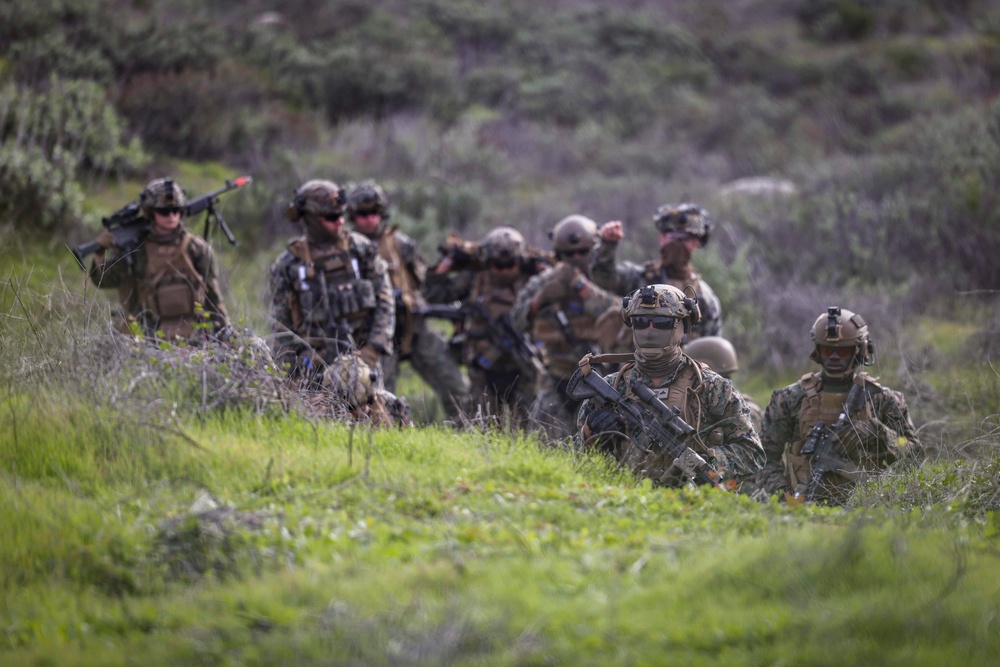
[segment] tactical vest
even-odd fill
[[[314,348],[322,348],[335,332],[330,330],[343,320],[356,333],[366,326],[368,318],[376,307],[375,287],[371,280],[362,276],[371,276],[373,268],[350,237],[346,236],[338,242],[325,247],[312,248],[305,238],[296,239],[288,245],[289,252],[298,260],[287,268],[292,287],[289,295],[293,329]]]
[[[792,489],[808,484],[811,476],[811,467],[808,456],[802,455],[801,450],[816,423],[821,420],[829,428],[839,419],[850,389],[834,392],[823,389],[821,372],[807,373],[798,381],[804,395],[798,414],[798,431],[796,440],[787,445],[783,458],[786,473]],[[837,475],[827,475],[824,480],[824,485],[836,487],[845,487],[850,485],[849,481]],[[854,383],[864,384],[875,384],[867,373],[859,372],[854,375]],[[856,464],[863,463],[858,452],[844,452],[850,461]],[[870,402],[866,401],[864,410],[870,414],[871,407]]]
[[[419,285],[417,279],[406,265],[396,235],[397,228],[393,226],[378,238],[378,254],[388,265],[388,273],[396,302],[396,332],[395,337],[400,355],[407,356],[412,350],[414,321],[413,312],[419,301]]]
[[[658,388],[650,387],[654,394],[667,406],[678,410],[680,415],[696,432],[687,439],[687,444],[700,454],[705,454],[709,447],[699,434],[701,427],[701,409],[699,396],[695,390],[702,383],[702,364],[688,357],[688,363],[670,385]],[[670,457],[657,452],[647,453],[635,446],[626,446],[622,454],[622,461],[636,473],[658,481],[662,480],[673,461]],[[635,361],[623,364],[612,385],[627,398],[634,400],[637,404],[645,406],[644,402],[636,396],[627,382],[637,371]]]
[[[504,356],[503,352],[495,347],[490,340],[490,322],[503,315],[511,312],[516,301],[517,295],[526,282],[526,278],[518,277],[514,282],[507,284],[495,282],[488,271],[480,271],[476,275],[469,297],[472,303],[481,305],[488,319],[478,312],[474,312],[467,320],[465,326],[465,336],[466,340],[464,354],[466,363],[488,371],[501,372],[516,372],[517,367],[514,361]]]
[[[197,306],[203,306],[206,298],[206,283],[192,262],[189,251],[194,236],[185,230],[178,243],[159,243],[148,237],[143,245],[146,256],[146,279],[139,285],[139,298],[143,311],[153,318],[156,329],[169,338],[191,336],[195,330],[194,325],[202,318],[197,313]]]
[[[590,350],[590,346],[598,342],[598,334],[595,317],[586,313],[584,299],[575,297],[555,304],[549,304],[541,308],[532,322],[531,338],[544,352],[547,372],[558,378],[569,378],[578,366],[579,359]],[[572,343],[558,320],[560,310],[565,317],[573,340]]]

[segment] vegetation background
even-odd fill
[[[997,653],[1000,376],[992,360],[1000,346],[1000,216],[995,185],[1000,173],[1000,1],[987,0],[676,0],[672,2],[572,0],[290,0],[284,1],[10,0],[0,6],[0,369],[3,379],[0,488],[1,663],[90,664],[166,663],[267,664],[294,658],[305,663],[465,664],[723,662],[740,664],[981,663]],[[105,334],[110,300],[84,284],[64,247],[93,237],[103,216],[132,199],[150,178],[172,173],[195,195],[239,173],[253,174],[254,186],[224,198],[224,214],[243,242],[239,249],[217,244],[230,311],[243,326],[267,332],[265,269],[292,231],[280,213],[293,189],[307,178],[380,179],[393,199],[395,223],[418,240],[429,257],[448,230],[476,238],[496,224],[513,223],[541,246],[551,225],[571,212],[625,223],[624,259],[645,260],[656,241],[650,215],[662,202],[698,201],[717,223],[712,242],[695,259],[724,302],[726,332],[742,355],[737,383],[764,405],[771,390],[809,370],[807,326],[829,304],[853,308],[871,320],[880,356],[874,373],[906,393],[931,459],[915,469],[893,471],[860,491],[850,511],[757,506],[719,494],[639,488],[599,461],[546,450],[513,434],[418,432],[376,435],[319,421],[256,365],[249,345],[221,359],[189,351],[133,352]],[[412,376],[404,384],[425,423],[440,414]]]

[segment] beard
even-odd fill
[[[664,267],[668,269],[668,273],[672,274],[677,273],[684,273],[677,276],[671,275],[671,277],[686,277],[689,272],[689,268],[692,257],[692,251],[684,242],[671,240],[664,244],[660,250],[661,260]]]

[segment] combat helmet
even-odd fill
[[[350,189],[347,199],[346,213],[348,220],[353,222],[356,216],[375,213],[381,216],[383,221],[390,217],[389,206],[389,200],[383,188],[374,180],[366,180]]]
[[[849,310],[838,307],[828,307],[826,312],[818,317],[811,329],[810,335],[815,346],[810,358],[817,363],[822,363],[819,346],[842,347],[853,347],[855,351],[855,364],[860,363],[867,365],[874,363],[875,352],[874,345],[871,340],[867,323],[861,316]]]
[[[378,374],[371,369],[366,362],[356,354],[340,354],[324,371],[322,385],[348,403],[352,409],[359,409],[371,403],[374,399],[377,388]]]
[[[712,224],[705,209],[691,203],[683,203],[679,205],[667,204],[659,207],[653,217],[654,224],[660,233],[685,233],[699,240],[704,246],[708,242],[712,228]]]
[[[512,226],[499,226],[490,231],[483,239],[478,248],[478,259],[485,265],[500,268],[510,268],[522,261],[526,251],[526,242],[522,234]]]
[[[594,220],[581,215],[571,215],[558,222],[549,234],[553,244],[553,249],[557,256],[572,252],[590,251],[597,242],[598,238],[598,227]]]
[[[286,217],[294,222],[310,218],[318,219],[326,215],[336,216],[343,214],[346,201],[344,189],[334,182],[327,180],[310,180],[297,189],[293,198],[286,208]]]
[[[735,349],[731,342],[721,336],[703,336],[688,342],[684,347],[684,352],[692,358],[707,365],[715,372],[727,378],[739,370],[738,359]]]
[[[623,297],[620,312],[622,318],[627,327],[632,327],[632,318],[636,316],[655,316],[675,318],[681,320],[685,333],[689,333],[693,324],[698,324],[701,320],[701,314],[696,297],[687,295],[679,289],[671,285],[661,284],[645,286]]]
[[[140,207],[144,216],[150,220],[153,220],[153,210],[159,208],[179,207],[183,216],[183,209],[187,202],[185,191],[170,178],[159,178],[148,183],[140,194]]]

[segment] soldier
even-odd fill
[[[712,224],[705,210],[693,204],[686,203],[678,206],[667,204],[658,208],[652,219],[660,234],[660,259],[650,261],[642,266],[629,262],[615,264],[615,255],[621,235],[610,223],[602,227],[601,242],[595,254],[592,266],[593,279],[600,286],[618,294],[628,294],[644,285],[659,283],[672,285],[682,290],[690,284],[697,296],[702,314],[702,322],[694,326],[685,339],[690,340],[702,336],[721,336],[721,305],[713,290],[694,268],[691,262],[694,250],[704,246],[709,240]]]
[[[732,375],[739,370],[738,359],[735,349],[730,341],[724,338],[716,336],[703,336],[703,337],[695,339],[684,345],[684,351],[689,357],[706,365],[711,369],[726,379],[732,380]],[[751,420],[755,430],[759,435],[762,422],[763,412],[757,403],[751,398],[744,394],[744,398],[751,412]]]
[[[550,233],[557,262],[553,267],[533,278],[518,294],[513,310],[514,323],[519,329],[530,332],[531,338],[542,351],[546,370],[530,412],[531,424],[544,432],[549,440],[554,441],[572,437],[575,432],[575,416],[580,403],[566,395],[567,383],[582,356],[589,352],[600,353],[617,334],[621,321],[604,315],[616,305],[617,298],[592,282],[588,276],[592,249],[597,241],[598,230],[595,221],[580,215],[572,215],[560,221]]]
[[[508,413],[512,426],[519,428],[526,426],[527,413],[535,392],[541,369],[540,361],[526,363],[525,355],[518,357],[514,350],[495,344],[502,338],[512,346],[523,343],[496,331],[501,319],[510,317],[517,295],[544,264],[537,255],[529,250],[523,236],[511,226],[499,226],[489,232],[478,244],[466,242],[453,235],[442,249],[444,256],[435,268],[429,283],[429,296],[436,301],[459,301],[463,303],[463,319],[459,324],[462,357],[466,365],[470,383],[468,411],[471,415],[478,412],[498,416]],[[444,280],[445,274],[455,276],[453,280]]]
[[[696,299],[690,298],[674,286],[659,284],[644,287],[622,299],[620,313],[626,325],[631,328],[635,350],[630,361],[605,380],[628,398],[637,398],[631,382],[636,381],[648,387],[666,406],[677,409],[680,416],[694,431],[685,443],[715,470],[724,482],[752,476],[760,467],[764,458],[759,439],[751,424],[749,407],[731,382],[685,354],[681,346],[682,339],[698,322],[700,314]],[[594,399],[587,399],[579,410],[577,443],[583,447],[598,447],[609,452],[640,477],[647,477],[659,484],[677,487],[693,476],[692,463],[686,456],[673,458],[649,440],[648,433],[631,430],[617,410],[603,407]]]
[[[271,309],[274,355],[278,364],[313,387],[321,383],[339,390],[355,410],[366,415],[377,425],[386,425],[395,397],[381,387],[381,358],[392,354],[392,342],[395,326],[395,307],[385,262],[379,257],[376,246],[364,236],[344,229],[345,192],[338,184],[325,180],[310,180],[300,187],[286,209],[287,218],[304,223],[305,235],[292,241],[271,267]],[[375,390],[361,389],[349,384],[362,376]]]
[[[110,231],[104,229],[96,240],[103,250],[96,254],[89,272],[90,279],[100,288],[118,288],[122,319],[120,329],[128,333],[132,322],[137,322],[145,336],[193,340],[211,333],[217,333],[229,325],[226,310],[220,293],[212,248],[205,240],[190,232],[183,223],[182,217],[186,199],[183,189],[168,177],[151,181],[141,193],[139,203],[142,216],[151,222],[150,231],[132,253],[124,253],[114,245],[114,237]]]
[[[874,363],[874,349],[867,325],[861,315],[833,306],[817,318],[810,332],[815,346],[810,358],[822,366],[821,372],[805,374],[798,382],[774,392],[764,414],[761,436],[767,460],[757,482],[767,493],[784,493],[791,497],[805,498],[840,504],[846,501],[854,484],[865,473],[879,470],[919,448],[904,396],[882,385],[857,367]],[[829,446],[831,466],[827,460],[812,486],[814,457],[824,451],[824,444]],[[860,387],[854,394],[862,400],[848,401],[853,386]],[[805,450],[817,452],[811,456],[802,451],[811,438],[813,444]]]
[[[386,263],[395,301],[396,327],[392,354],[383,358],[384,383],[387,390],[394,393],[400,360],[408,360],[420,376],[438,395],[447,416],[455,420],[468,398],[468,385],[444,338],[438,333],[428,328],[424,317],[414,313],[417,308],[426,304],[419,290],[425,281],[427,266],[414,241],[395,226],[389,227],[385,221],[389,218],[388,199],[382,188],[374,181],[365,181],[351,190],[347,197],[347,217],[357,231],[377,244],[378,254]]]

